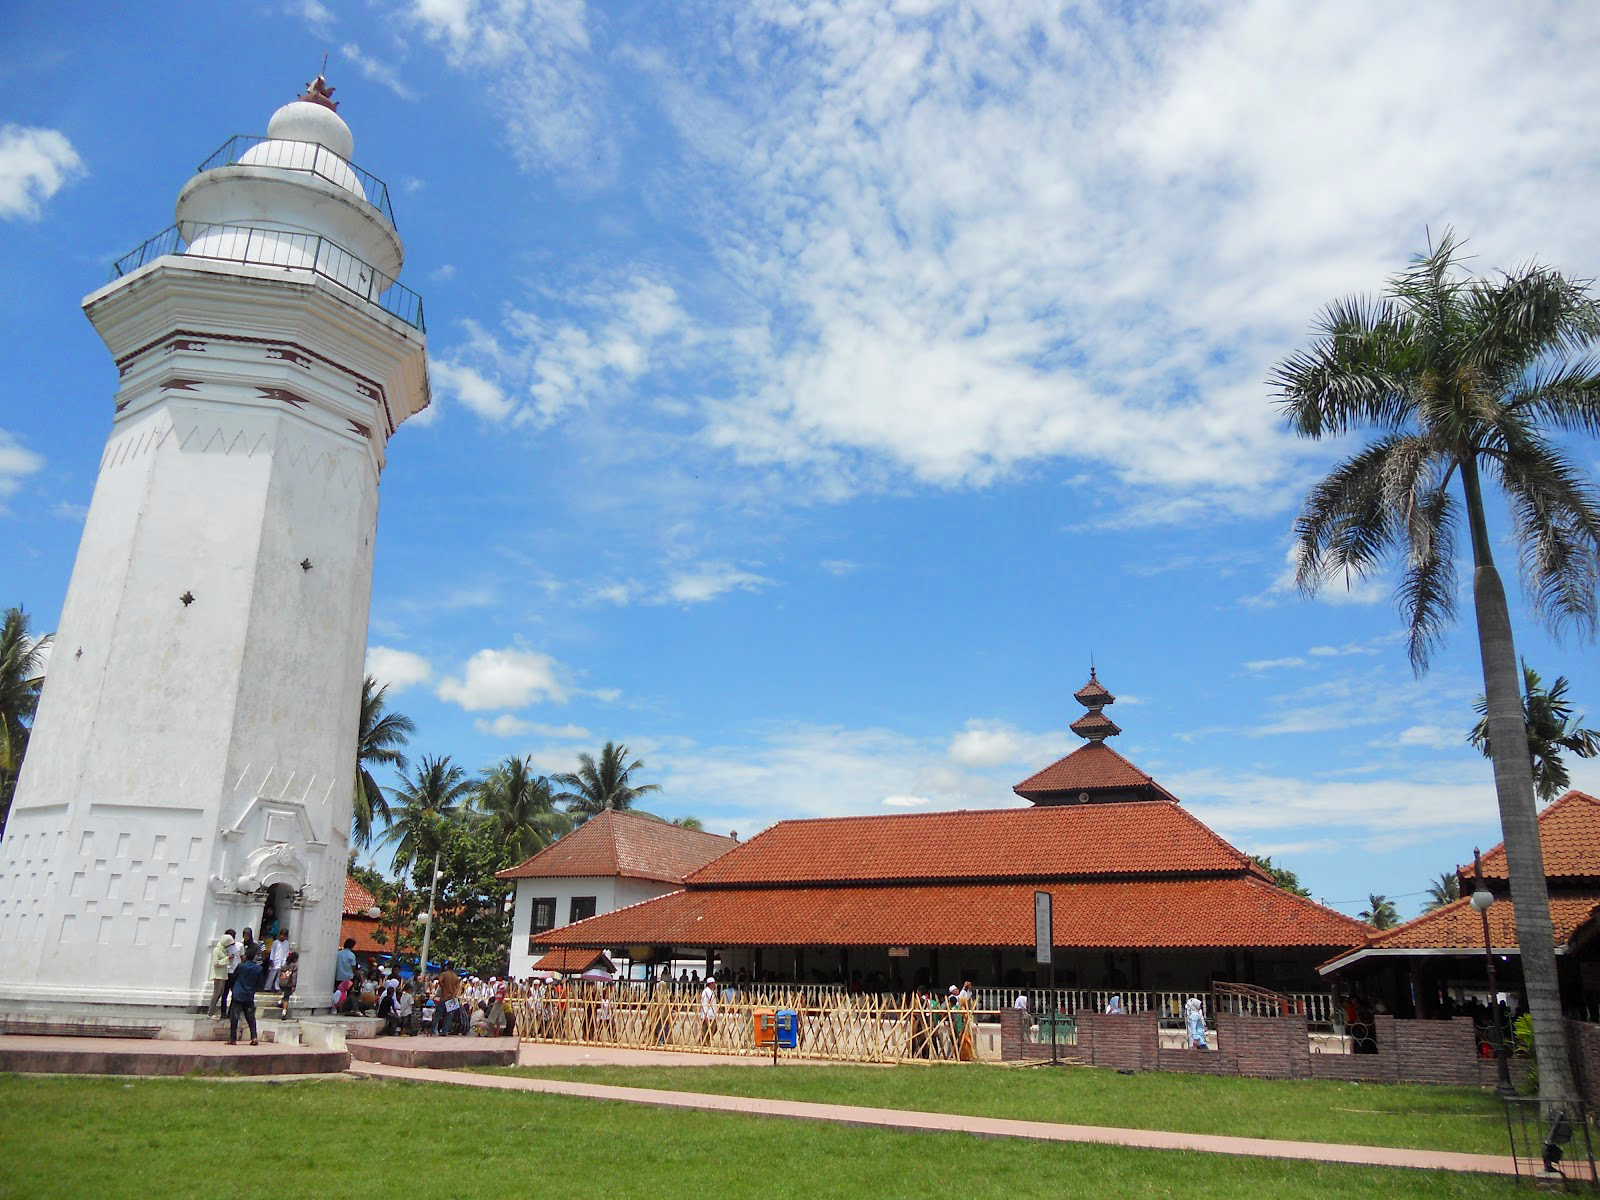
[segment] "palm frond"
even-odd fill
[[[1520,374],[1508,390],[1506,399],[1508,411],[1525,413],[1532,422],[1569,432],[1600,438],[1600,355],[1591,354],[1572,359],[1540,363]]]
[[[1446,481],[1418,474],[1417,481],[1430,486],[1412,500],[1407,512],[1406,530],[1408,546],[1407,565],[1397,592],[1397,601],[1408,624],[1408,655],[1415,674],[1423,675],[1445,632],[1454,625],[1457,614],[1455,503],[1446,486]]]
[[[1360,425],[1395,430],[1406,423],[1414,404],[1403,371],[1397,370],[1409,356],[1410,331],[1398,310],[1389,301],[1352,296],[1329,305],[1317,322],[1317,336],[1309,349],[1293,353],[1268,376],[1291,428],[1301,436],[1316,439],[1343,434]]]
[[[1412,435],[1387,435],[1339,465],[1310,491],[1295,525],[1298,564],[1296,582],[1303,594],[1313,594],[1329,578],[1339,574],[1360,579],[1375,570],[1400,536],[1400,515],[1390,501],[1407,490],[1404,483],[1426,465],[1431,449]]]
[[[1600,611],[1600,494],[1577,467],[1549,441],[1519,430],[1508,440],[1504,453],[1488,457],[1489,468],[1506,492],[1521,552],[1521,565],[1526,586],[1541,617],[1557,632],[1574,626],[1588,636],[1595,631]]]

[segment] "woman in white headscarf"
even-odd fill
[[[1185,1006],[1185,1020],[1188,1043],[1190,1049],[1209,1049],[1206,1034],[1206,1023],[1203,1002],[1197,997],[1190,997]]]
[[[1105,1011],[1107,1015],[1126,1015],[1126,1011],[1120,994],[1111,997],[1106,1007]]]

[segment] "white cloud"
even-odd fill
[[[445,360],[433,360],[430,364],[430,376],[435,388],[449,395],[475,414],[489,421],[502,421],[512,416],[516,406],[505,394],[499,384],[470,367]]]
[[[414,653],[380,645],[368,647],[366,659],[366,673],[370,675],[381,685],[387,685],[392,696],[410,687],[428,682],[432,676],[432,668],[426,659]]]
[[[461,676],[444,678],[435,691],[439,698],[472,712],[494,709],[520,709],[539,701],[566,702],[568,691],[560,664],[547,654],[511,648],[479,650],[468,659]]]
[[[306,22],[317,35],[325,35],[330,32],[335,20],[334,13],[319,0],[290,0],[286,5],[286,10]]]
[[[1352,577],[1327,579],[1320,585],[1314,595],[1315,600],[1335,606],[1352,605],[1372,605],[1384,600],[1389,593],[1389,586],[1380,574],[1362,579]],[[1242,603],[1249,607],[1270,607],[1283,598],[1301,598],[1296,580],[1300,558],[1299,542],[1290,544],[1285,553],[1284,565],[1263,593],[1242,598]],[[1329,647],[1322,647],[1313,653],[1353,653],[1349,650],[1337,651]]]
[[[57,130],[6,124],[0,126],[0,219],[36,219],[42,214],[42,207],[62,186],[87,173],[83,162],[67,137]]]
[[[509,714],[503,714],[491,720],[477,719],[473,724],[478,732],[499,737],[513,737],[531,734],[552,739],[589,742],[595,739],[592,732],[581,726],[573,724],[553,725],[521,719]]]
[[[1282,842],[1285,830],[1317,835],[1328,848],[1336,844],[1364,845],[1376,849],[1427,841],[1443,833],[1496,823],[1498,814],[1492,781],[1485,768],[1430,769],[1426,772],[1360,780],[1321,780],[1217,770],[1182,771],[1162,780],[1196,816],[1245,848],[1252,845],[1251,839],[1268,832]]]
[[[705,603],[734,590],[755,591],[769,584],[771,580],[752,572],[724,564],[705,564],[696,568],[676,573],[668,581],[659,601],[686,604]]]
[[[43,467],[45,461],[42,456],[25,448],[15,436],[0,428],[0,512],[4,507],[4,502],[18,491],[24,478],[37,472]]]
[[[418,98],[417,93],[403,81],[394,66],[366,53],[356,43],[346,43],[341,48],[342,55],[353,64],[364,78],[386,88],[402,100],[413,101]]]
[[[514,154],[529,169],[554,168],[579,184],[604,182],[614,175],[621,155],[615,128],[605,108],[606,93],[593,67],[584,0],[500,0],[491,4],[468,0],[413,0],[409,15],[428,41],[442,49],[449,64],[481,80]]]
[[[1395,743],[1401,746],[1422,747],[1441,750],[1456,750],[1467,744],[1464,729],[1450,729],[1435,725],[1412,725],[1402,730],[1394,739]]]
[[[837,577],[842,577],[854,573],[860,569],[860,565],[854,561],[839,559],[822,559],[819,564],[824,571]]]
[[[855,6],[749,5],[704,15],[702,43],[673,58],[629,46],[613,49],[676,131],[686,160],[651,181],[658,202],[690,215],[709,250],[716,287],[670,275],[651,282],[690,298],[697,341],[665,339],[705,386],[687,398],[706,445],[828,497],[913,480],[937,486],[981,485],[1043,461],[1068,460],[1089,471],[1124,523],[1176,522],[1284,508],[1323,453],[1290,437],[1261,382],[1277,359],[1304,343],[1313,313],[1334,296],[1376,288],[1446,220],[1473,234],[1485,269],[1535,255],[1580,269],[1592,260],[1600,166],[1583,123],[1600,104],[1592,19],[1582,6],[1468,4],[1461,19],[1441,25],[1426,8],[1356,2],[1301,8],[1252,0],[1233,5],[1060,11],[1056,4]],[[526,161],[610,173],[633,90],[596,86],[592,70],[609,30],[577,4],[416,0],[413,20],[461,71],[487,72],[515,150]],[[496,376],[533,421],[549,421],[601,390],[644,391],[651,376],[635,354],[611,355],[610,313],[580,307],[503,330],[504,351],[524,369]],[[1328,602],[1375,603],[1385,588],[1324,589]]]
[[[900,808],[910,808],[926,806],[931,803],[930,798],[911,795],[892,795],[883,798],[882,803],[886,806]]]
[[[1034,769],[1041,768],[1068,752],[1074,740],[1068,732],[1029,733],[1020,731],[1002,722],[971,718],[965,728],[950,739],[947,749],[947,758],[961,767],[982,768],[1016,764],[1028,764]]]
[[[1277,658],[1247,661],[1243,665],[1244,670],[1253,673],[1261,673],[1273,670],[1304,667],[1308,665],[1307,659],[1300,657],[1281,657]]]
[[[928,806],[936,809],[1014,807],[1021,802],[1009,791],[1010,780],[949,766],[942,759],[938,742],[880,728],[859,729],[793,724],[757,731],[747,744],[701,745],[682,739],[653,740],[628,738],[628,745],[646,761],[648,778],[662,781],[671,806],[688,809],[717,828],[735,828],[748,835],[771,823],[776,814],[789,818],[881,813],[888,802],[890,808]]]

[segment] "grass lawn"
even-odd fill
[[[1219,1156],[882,1131],[731,1115],[679,1113],[631,1105],[406,1083],[331,1080],[272,1084],[207,1078],[134,1080],[0,1075],[0,1196],[151,1200],[389,1195],[497,1200],[543,1193],[674,1197],[947,1197],[1104,1196],[1234,1200],[1249,1194],[1283,1200],[1375,1197],[1462,1200],[1519,1195],[1513,1182],[1489,1177],[1267,1161]]]
[[[1303,1081],[1279,1081],[1153,1073],[1126,1075],[1094,1068],[1006,1068],[959,1065],[878,1067],[806,1066],[787,1064],[776,1067],[581,1067],[487,1068],[494,1072],[629,1086],[1118,1127],[1495,1154],[1509,1153],[1503,1106],[1489,1093],[1477,1089]]]

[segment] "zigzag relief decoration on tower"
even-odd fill
[[[101,470],[119,466],[132,459],[159,448],[174,430],[170,423],[154,424],[160,417],[131,431],[126,435],[108,442],[101,461]]]
[[[257,390],[263,398],[275,399],[296,408],[302,408],[311,402],[288,389],[272,387],[257,387]]]
[[[309,370],[312,365],[312,360],[304,354],[293,350],[274,347],[266,350],[266,357],[270,360],[278,360],[287,361],[295,365]]]
[[[116,360],[120,376],[127,375],[133,363],[147,352],[159,346],[169,353],[179,349],[206,350],[206,343],[195,339],[203,337],[211,341],[264,346],[267,359],[289,362],[309,370],[318,362],[330,367],[351,379],[358,394],[369,400],[375,399],[383,406],[386,434],[392,434],[396,427],[385,390],[381,385],[342,364],[292,342],[229,334],[179,331],[169,339],[147,343]]]

